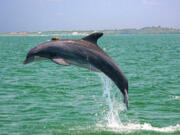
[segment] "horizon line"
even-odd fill
[[[144,28],[154,28],[152,27],[159,28],[165,28],[169,29],[180,30],[180,28],[170,27],[164,27],[159,25],[157,26],[147,26],[139,28],[130,27],[128,28],[120,28],[106,29],[84,29],[74,30],[76,29],[72,30],[74,29],[70,30],[49,30],[35,31],[14,31],[4,32],[0,32],[1,34],[5,33],[16,32],[14,33],[23,32],[31,33],[38,32],[56,32],[54,31],[60,32],[60,31],[64,32],[83,31],[81,32],[90,31],[110,31],[114,30],[112,31],[118,30],[116,31],[121,30],[129,29],[133,30],[131,29],[140,30]]]

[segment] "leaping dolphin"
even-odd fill
[[[121,91],[124,97],[124,103],[126,104],[127,110],[129,105],[128,98],[128,81],[126,77],[115,62],[114,62],[112,58],[105,53],[97,44],[97,40],[104,34],[102,33],[93,33],[83,38],[78,40],[66,39],[52,38],[52,40],[42,43],[36,46],[29,51],[24,62],[24,64],[39,60],[48,59],[56,63],[57,64],[67,66],[73,64],[71,65],[76,65],[82,67],[87,68],[93,71],[102,72],[108,76],[117,86]]]

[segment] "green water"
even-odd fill
[[[127,111],[122,101],[122,96],[116,85],[103,75],[95,73],[85,69],[73,66],[63,67],[48,61],[37,62],[26,65],[22,64],[29,49],[42,42],[49,40],[52,36],[1,36],[0,39],[0,126],[0,134],[5,135],[31,135],[35,134],[42,135],[80,134],[84,135],[89,134],[105,135],[116,134],[169,134],[180,134],[180,35],[104,35],[99,41],[99,46],[105,50],[117,63],[126,75],[129,81],[129,95],[130,107]],[[83,36],[64,36],[63,38],[72,38],[77,39]]]

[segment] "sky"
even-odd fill
[[[50,31],[73,30],[96,30],[113,29],[134,28],[138,28],[154,26],[158,26],[174,28],[180,28],[180,0],[0,0],[0,32],[13,32],[26,31],[31,32],[36,31]]]

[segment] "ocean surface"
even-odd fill
[[[102,74],[89,71],[89,70],[74,66],[61,66],[49,61],[41,61],[23,65],[23,61],[27,53],[31,48],[40,43],[51,39],[52,35],[36,36],[0,36],[0,135],[72,135],[117,135],[121,134],[140,135],[149,135],[180,134],[180,35],[121,35],[105,34],[98,42],[99,46],[109,54],[117,63],[129,80],[129,96],[130,108],[126,111],[121,93],[111,80]],[[78,39],[84,36],[80,35],[74,36],[62,36],[59,38],[69,38]]]

